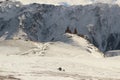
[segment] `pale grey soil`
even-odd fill
[[[0,80],[20,80],[22,79],[16,78],[13,76],[7,75],[9,76],[0,76]]]

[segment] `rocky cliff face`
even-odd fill
[[[83,36],[90,40],[90,42],[94,44],[96,46],[102,51],[120,49],[120,29],[119,31],[120,25],[120,7],[116,5],[103,4],[99,4],[80,6],[71,6],[67,7],[63,6],[57,6],[41,4],[36,4],[36,3],[28,5],[23,5],[19,2],[5,1],[0,3],[0,40],[11,39],[21,39],[37,41],[45,41],[43,42],[50,41],[56,41],[61,39],[64,34],[65,34],[68,28],[71,33],[75,33],[78,35]]]

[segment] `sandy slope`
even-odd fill
[[[16,56],[0,56],[0,67],[1,69],[0,74],[3,75],[13,75],[18,78],[21,78],[23,80],[40,80],[38,79],[46,80],[51,79],[55,80],[59,78],[59,80],[73,80],[90,79],[95,79],[99,78],[103,80],[110,80],[110,77],[113,80],[120,79],[120,68],[120,64],[116,62],[111,60],[99,59],[82,59],[60,58],[44,57],[40,57]],[[63,67],[61,68],[65,69],[65,73],[64,71],[58,71],[57,69],[58,67]]]
[[[19,40],[6,40],[4,41],[0,41],[0,54],[5,55],[11,55],[18,54],[31,49],[34,48],[36,48],[36,45],[31,42],[27,41],[29,42],[25,41]]]
[[[19,80],[17,79],[26,80],[119,80],[120,78],[120,57],[108,58],[103,58],[100,52],[94,46],[90,44],[84,39],[74,35],[68,35],[69,38],[71,36],[70,40],[66,42],[55,42],[39,43],[27,41],[16,40],[4,41],[0,42],[0,51],[1,49],[0,56],[0,75],[4,76],[11,76],[16,78],[14,79],[9,79],[12,80]],[[60,66],[62,69],[62,71],[57,70]],[[6,77],[5,78],[2,80],[6,80]],[[17,52],[18,50],[19,52],[19,53]]]

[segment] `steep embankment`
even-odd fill
[[[96,46],[102,51],[106,51],[111,50],[120,49],[120,40],[119,42],[120,37],[119,22],[120,16],[119,11],[120,13],[120,7],[116,5],[104,4],[94,4],[82,6],[68,6],[70,7],[61,6],[45,5],[37,4],[23,5],[20,3],[18,2],[7,1],[0,3],[1,7],[0,8],[0,40],[11,39],[21,39],[46,42],[49,41],[62,41],[61,38],[66,32],[72,33],[86,38],[87,39]]]

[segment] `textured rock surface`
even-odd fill
[[[106,51],[111,50],[120,49],[120,40],[119,42],[120,36],[120,32],[119,27],[120,23],[119,22],[120,16],[119,11],[120,13],[120,7],[116,5],[104,4],[96,4],[81,6],[71,6],[67,7],[63,6],[57,6],[40,4],[36,4],[36,3],[28,5],[23,5],[19,2],[5,1],[1,3],[0,4],[0,29],[0,40],[11,39],[21,39],[37,41],[60,41],[61,37],[63,37],[68,27],[71,32],[72,33],[77,32],[77,35],[80,35],[85,37],[90,40],[90,42],[94,44],[96,46],[102,51]]]

